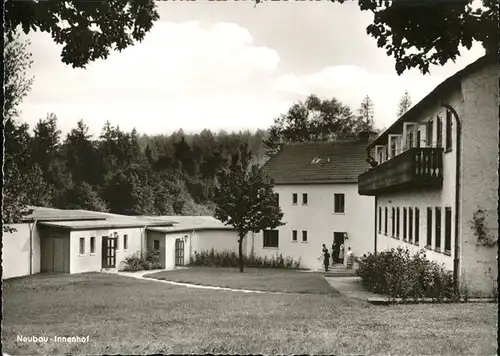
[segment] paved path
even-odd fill
[[[365,289],[362,285],[359,277],[324,277],[330,285],[340,293],[344,295],[352,298],[361,299],[366,301],[370,298],[387,298],[384,296],[367,291]]]
[[[235,289],[222,287],[210,286],[199,285],[187,283],[176,282],[164,280],[153,278],[144,277],[144,275],[149,274],[166,271],[169,270],[148,270],[150,271],[127,272],[121,272],[103,271],[103,273],[117,274],[118,275],[134,278],[151,281],[186,287],[191,288],[205,289],[214,290],[222,290],[227,291],[248,293],[267,294],[294,294],[292,293],[288,293],[265,291],[261,291],[241,289]]]

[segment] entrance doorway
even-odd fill
[[[69,255],[68,251],[69,240],[62,238],[52,238],[53,250],[53,266],[52,270],[55,272],[69,272],[69,263],[68,259]]]
[[[116,256],[117,238],[109,237],[104,237],[106,236],[102,237],[102,268],[115,268],[116,266]]]
[[[333,259],[334,263],[339,263],[341,262],[339,258],[340,246],[345,243],[344,242],[344,238],[345,234],[344,232],[334,232],[333,235],[333,242],[334,246],[333,255]]]
[[[184,240],[179,238],[175,240],[175,266],[183,266],[184,264]]]

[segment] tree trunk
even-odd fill
[[[239,241],[238,239],[239,245],[239,271],[240,273],[244,272],[243,257],[243,250],[242,245],[243,241],[243,237],[240,236]]]

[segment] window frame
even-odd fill
[[[378,233],[381,234],[382,234],[382,208],[380,205],[378,208]]]
[[[408,237],[407,233],[407,229],[408,225],[407,224],[407,220],[408,216],[407,209],[405,206],[403,209],[403,241],[407,241],[407,237]]]
[[[265,248],[272,248],[276,249],[279,248],[279,230],[275,229],[267,229],[263,231],[263,236],[262,247]],[[266,234],[270,234],[267,237]],[[274,241],[275,243],[276,246],[274,246]]]
[[[293,193],[292,196],[292,205],[298,205],[298,195],[297,193]]]
[[[414,217],[413,213],[413,209],[414,208],[410,207],[408,209],[408,239],[410,243],[413,243],[413,239],[414,235],[413,233],[414,223],[413,219]]]
[[[308,205],[308,193],[302,193],[302,205]]]
[[[298,230],[292,230],[292,237],[291,241],[294,243],[298,242]]]
[[[302,241],[300,242],[305,243],[309,242],[308,241],[308,231],[306,230],[302,230]]]
[[[391,210],[391,235],[394,239],[395,235],[395,218],[396,220],[395,211],[395,207],[392,207]]]
[[[400,238],[400,207],[397,207],[396,210],[396,236],[399,240]]]
[[[80,237],[79,240],[79,254],[80,256],[84,256],[85,254],[85,237]]]
[[[447,253],[451,254],[451,250],[452,230],[453,219],[452,216],[452,211],[451,207],[445,207],[445,225],[444,248],[445,253]]]
[[[384,209],[384,235],[388,236],[388,210],[387,205]]]
[[[420,210],[417,206],[415,209],[415,244],[418,245],[419,245],[420,241],[419,242],[420,224]]]
[[[90,237],[90,255],[95,255],[95,240],[96,240],[95,236],[91,236],[93,237]]]
[[[433,212],[431,207],[427,207],[427,215],[426,217],[427,223],[426,227],[427,231],[426,242],[426,246],[430,249],[432,249],[433,231]]]
[[[442,216],[441,207],[435,207],[435,250],[438,251],[442,251],[441,237],[442,229]]]
[[[445,153],[451,152],[453,149],[453,137],[452,118],[452,114],[450,110],[446,110],[445,119]]]
[[[345,214],[345,199],[345,193],[334,193],[334,214]],[[338,208],[337,203],[337,197],[341,198],[341,202],[339,202],[340,206]]]
[[[123,237],[123,249],[124,251],[128,250],[128,234],[124,234]]]
[[[153,250],[158,251],[160,250],[160,241],[159,239],[155,239],[154,241],[153,239]]]

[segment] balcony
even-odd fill
[[[442,188],[443,175],[443,148],[411,148],[404,152],[368,171],[362,174],[358,178],[358,193],[361,195],[373,196],[385,193],[406,190],[411,190],[426,187]]]

